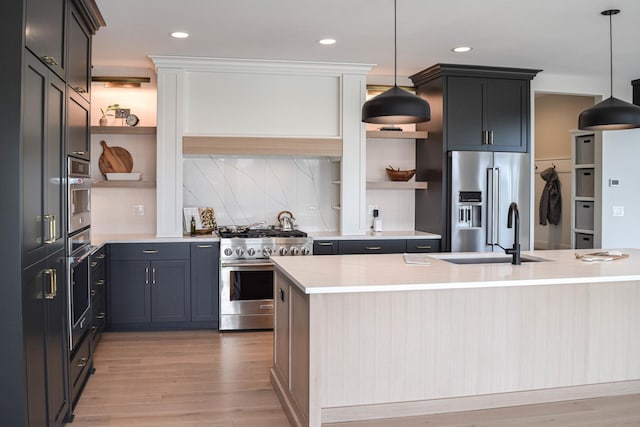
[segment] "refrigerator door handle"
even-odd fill
[[[486,245],[493,245],[494,209],[494,196],[493,189],[494,185],[493,180],[494,175],[493,168],[487,168],[486,202],[485,205],[487,210],[486,219]]]

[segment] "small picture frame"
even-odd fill
[[[115,118],[119,118],[124,119],[128,116],[130,115],[130,109],[127,109],[119,108],[115,110]]]

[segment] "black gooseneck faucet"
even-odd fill
[[[507,228],[514,228],[514,243],[512,249],[505,249],[505,254],[512,254],[512,265],[520,265],[521,263],[520,253],[519,234],[519,230],[520,224],[518,208],[517,204],[513,202],[509,205],[508,216]],[[512,220],[515,216],[515,227]]]

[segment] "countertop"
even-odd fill
[[[618,249],[625,254],[630,254],[629,258],[604,262],[586,262],[575,258],[575,253],[586,254],[598,251],[592,250],[523,251],[522,254],[550,260],[546,262],[524,262],[520,265],[502,264],[457,265],[438,258],[456,258],[468,256],[492,256],[486,253],[419,254],[429,261],[429,265],[405,264],[403,254],[358,255],[298,257],[272,257],[275,267],[287,276],[307,294],[453,289],[511,286],[522,286],[627,281],[640,280],[640,249]]]
[[[110,243],[181,243],[214,242],[219,242],[219,236],[211,234],[200,235],[193,237],[189,236],[177,237],[158,237],[152,234],[96,234],[91,236],[91,245],[98,247]]]
[[[382,240],[405,239],[440,239],[441,235],[413,230],[403,230],[401,231],[388,231],[376,232],[370,231],[363,235],[342,235],[339,231],[317,232],[310,232],[307,234],[315,240]]]

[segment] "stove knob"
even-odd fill
[[[268,248],[264,248],[262,252],[263,256],[268,257],[272,254],[272,249],[267,247]]]
[[[237,256],[243,256],[244,252],[244,249],[242,248],[237,248],[236,251]]]
[[[279,250],[279,254],[282,256],[283,256],[287,255],[288,251],[287,248],[283,247],[282,246]]]
[[[231,248],[228,248],[224,249],[224,253],[226,256],[230,256],[234,253],[233,252]]]
[[[306,247],[302,247],[301,252],[302,255],[309,255],[310,252],[308,247],[304,246]]]
[[[299,251],[300,250],[296,247],[291,247],[289,251],[291,255],[296,256],[294,255],[298,255]]]
[[[255,251],[254,248],[250,248],[247,250],[247,254],[250,256],[254,256],[255,255]]]

